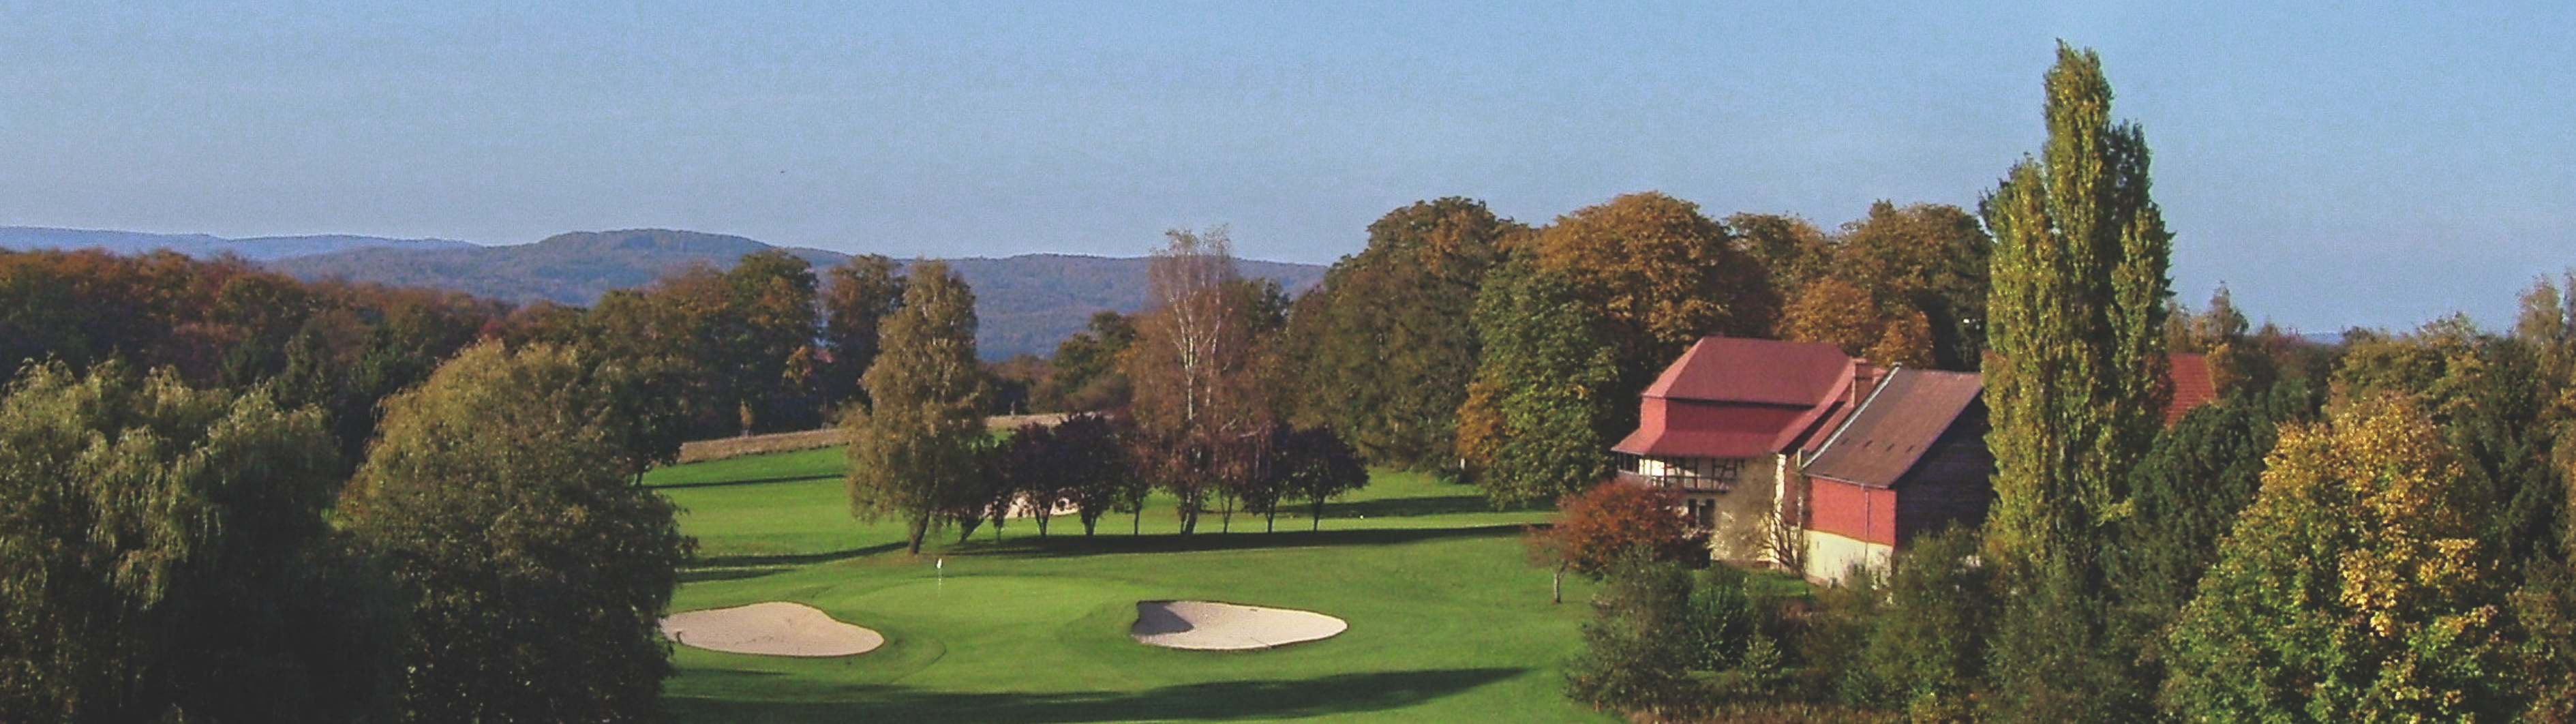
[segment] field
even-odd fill
[[[1178,538],[1169,500],[1158,500],[1141,519],[1113,515],[1087,540],[1076,520],[1060,517],[1042,539],[1032,521],[1012,520],[997,541],[989,527],[961,546],[952,530],[918,559],[904,553],[897,523],[864,524],[849,517],[840,482],[841,450],[829,448],[682,465],[655,471],[646,479],[684,507],[682,527],[700,540],[703,567],[688,574],[674,611],[787,599],[882,632],[889,642],[874,653],[835,659],[788,659],[678,648],[664,704],[682,722],[934,721],[953,722],[1262,721],[1611,722],[1562,698],[1560,662],[1575,649],[1582,604],[1549,605],[1549,574],[1522,562],[1518,526],[1545,518],[1544,512],[1492,512],[1474,491],[1412,474],[1379,472],[1368,489],[1330,505],[1317,533],[1306,516],[1280,516],[1277,533],[1263,533],[1259,517],[1237,515],[1230,534],[1211,516],[1188,542]],[[1127,636],[1136,600],[1202,599],[1312,610],[1344,618],[1351,629],[1336,638],[1260,652],[1184,652],[1142,646]],[[1589,590],[1569,580],[1568,601],[1578,603]]]

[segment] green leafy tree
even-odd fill
[[[2205,576],[2170,635],[2172,673],[2165,694],[2184,716],[2203,721],[2347,722],[2426,721],[2500,721],[2518,710],[2500,634],[2507,588],[2496,550],[2480,542],[2476,523],[2485,507],[2456,482],[2470,472],[2411,399],[2377,396],[2338,411],[2329,425],[2285,428],[2264,474],[2262,491],[2222,544],[2219,564]]]
[[[821,406],[810,388],[816,371],[812,348],[818,330],[817,281],[807,261],[781,250],[768,249],[743,256],[723,277],[728,292],[722,339],[729,354],[723,361],[739,392],[745,431],[769,432],[811,429],[821,421]]]
[[[1330,428],[1315,427],[1295,429],[1281,447],[1285,456],[1284,494],[1306,500],[1310,507],[1310,529],[1319,531],[1327,500],[1366,487],[1369,482],[1369,474],[1358,452],[1339,438]]]
[[[1993,238],[1985,394],[1994,418],[1987,445],[1996,457],[1995,500],[1984,532],[1987,551],[2018,594],[2008,601],[1990,661],[1997,689],[1994,711],[2004,721],[2094,721],[2144,717],[2147,686],[2108,654],[2112,622],[2093,552],[2099,548],[2102,525],[2126,508],[2125,479],[2157,435],[2170,392],[2163,347],[2171,238],[2149,193],[2148,150],[2138,127],[2110,120],[2111,91],[2096,54],[2063,46],[2045,80],[2048,139],[2040,157],[2017,164],[1981,209]]]
[[[1331,392],[1300,397],[1295,418],[1300,425],[1330,427],[1343,436],[1370,461],[1395,468],[1436,469],[1454,466],[1456,415],[1481,353],[1472,320],[1477,289],[1509,240],[1527,231],[1519,224],[1496,216],[1479,201],[1450,196],[1393,210],[1370,225],[1367,249],[1336,262],[1318,288],[1303,297],[1290,321],[1291,352],[1297,355],[1297,388]]]
[[[383,716],[395,619],[378,575],[324,520],[344,470],[318,410],[280,410],[262,390],[243,395],[190,389],[167,370],[140,377],[112,360],[78,376],[58,362],[32,367],[9,386],[0,405],[0,596],[0,719],[13,722],[190,721],[336,722]]]
[[[883,319],[899,308],[905,293],[899,263],[880,254],[853,255],[846,263],[826,270],[820,299],[824,320],[821,345],[826,358],[814,367],[814,387],[826,411],[854,402],[865,402],[860,380],[879,352],[880,327]]]
[[[1887,605],[1870,621],[1866,642],[1846,687],[1847,697],[1875,707],[1905,711],[1913,721],[1975,721],[1975,696],[1984,691],[1987,648],[1997,615],[1992,567],[1980,564],[1975,530],[1954,527],[1937,534],[1918,537],[1895,558],[1886,591]]]
[[[2137,126],[2110,121],[2111,90],[2095,53],[2063,47],[2046,79],[2048,140],[2041,158],[2017,164],[1982,209],[1994,237],[1989,344],[1996,357],[1984,368],[1995,423],[1988,444],[1997,457],[1996,503],[1986,541],[1989,549],[2048,565],[2083,566],[2079,560],[2096,523],[2124,496],[2119,477],[2144,455],[2158,429],[2170,390],[2166,388],[2162,350],[2170,240],[2149,190],[2147,146]]]
[[[1713,566],[1696,576],[1682,563],[1629,556],[1612,565],[1592,603],[1594,616],[1582,627],[1584,650],[1566,665],[1567,695],[1590,705],[1670,720],[1704,717],[1716,706],[1734,700],[1777,699],[1786,668],[1780,644],[1775,604],[1757,590],[1750,575],[1727,566]]]
[[[870,521],[892,516],[906,523],[908,550],[916,556],[945,504],[961,491],[976,487],[978,450],[986,438],[982,423],[983,376],[976,359],[974,296],[964,279],[940,261],[914,263],[907,274],[902,308],[885,319],[878,356],[863,378],[870,405],[845,408],[842,426],[849,439],[847,484],[853,514]]]
[[[1606,450],[1619,423],[1618,408],[1634,408],[1632,398],[1611,394],[1619,374],[1614,348],[1603,339],[1587,306],[1578,300],[1570,283],[1517,261],[1494,273],[1480,294],[1475,321],[1485,351],[1460,412],[1459,452],[1469,462],[1471,478],[1497,506],[1528,504],[1587,489],[1614,473]]]
[[[2292,383],[2261,397],[2234,395],[2192,411],[2161,436],[2130,476],[2132,515],[2118,523],[2102,558],[2107,580],[2122,603],[2147,610],[2161,624],[2193,596],[2200,576],[2216,563],[2219,542],[2246,506],[2253,502],[2280,424],[2314,419],[2318,402],[2303,383]]]
[[[1137,336],[1133,320],[1114,311],[1104,310],[1093,313],[1084,331],[1077,332],[1059,344],[1049,362],[1050,372],[1033,390],[1033,409],[1046,411],[1095,412],[1124,407],[1132,397],[1132,391],[1119,363]]]
[[[1109,418],[1096,414],[1080,414],[1069,417],[1051,430],[1052,445],[1045,459],[1062,482],[1064,499],[1073,506],[1087,536],[1094,535],[1099,520],[1108,513],[1141,504],[1142,487],[1127,460],[1114,423]]]
[[[427,382],[388,401],[384,426],[339,513],[351,531],[381,553],[411,614],[397,691],[404,721],[634,721],[654,718],[670,651],[656,628],[695,544],[677,529],[674,506],[614,463],[622,454],[607,421],[616,409],[604,384],[574,350],[535,343],[514,352],[488,342],[467,350],[438,369]]]
[[[1770,286],[1784,299],[1796,299],[1807,284],[1826,275],[1831,266],[1836,243],[1807,219],[1784,215],[1739,213],[1725,218],[1724,223],[1741,252],[1758,262],[1768,275]]]

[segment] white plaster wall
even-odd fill
[[[1893,551],[1891,546],[1867,542],[1836,534],[1810,529],[1805,532],[1807,568],[1808,578],[1840,585],[1855,564],[1870,568],[1883,578],[1890,569]]]

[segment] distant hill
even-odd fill
[[[399,239],[346,235],[252,237],[231,239],[202,234],[159,234],[122,231],[0,226],[0,248],[21,250],[54,249],[73,250],[94,248],[133,256],[165,248],[195,258],[212,258],[229,253],[254,261],[270,261],[285,258],[372,248],[414,250],[474,248],[470,242],[442,239]]]
[[[645,286],[665,272],[696,261],[727,268],[742,256],[762,249],[782,248],[821,268],[843,263],[849,255],[826,250],[778,247],[742,237],[686,231],[650,229],[562,234],[526,245],[429,249],[361,248],[269,261],[267,267],[308,280],[333,278],[394,285],[448,288],[521,303],[545,300],[587,307],[608,290]],[[949,260],[976,291],[981,328],[978,343],[982,356],[994,360],[1020,353],[1048,354],[1057,342],[1082,328],[1092,313],[1105,308],[1129,313],[1144,307],[1147,259],[1040,254],[999,258],[968,258]],[[1293,294],[1319,282],[1323,266],[1244,260],[1239,265],[1246,275],[1274,279]]]
[[[462,290],[476,295],[522,303],[544,300],[588,307],[608,290],[645,286],[664,273],[698,261],[728,267],[743,255],[776,247],[740,236],[651,229],[559,234],[531,244],[437,249],[363,248],[277,260],[265,266],[307,280],[334,278],[402,286],[420,286]],[[824,250],[786,249],[819,267],[841,263],[847,255]]]

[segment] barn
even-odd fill
[[[1953,525],[1972,527],[1981,524],[1995,496],[1990,483],[1995,464],[1985,445],[1988,413],[1981,399],[1981,380],[1977,374],[1902,369],[1893,371],[1839,430],[1802,467],[1805,489],[1784,496],[1783,514],[1803,523],[1805,572],[1820,580],[1841,581],[1855,565],[1883,570],[1900,546],[1915,537]]]
[[[1711,532],[1714,558],[1748,564],[1781,564],[1778,546],[1788,542],[1777,524],[1783,483],[1794,483],[1802,456],[1813,451],[1874,385],[1879,369],[1826,344],[1742,338],[1705,337],[1697,342],[1642,393],[1639,428],[1615,445],[1622,480],[1679,489],[1693,521]]]

